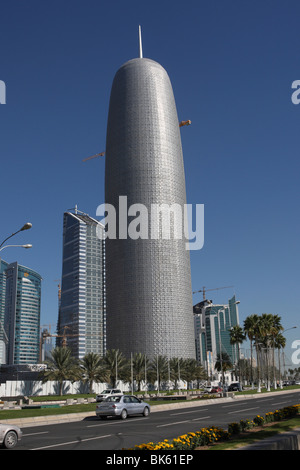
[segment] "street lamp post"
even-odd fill
[[[222,381],[222,392],[224,389],[224,374],[223,367],[222,348],[221,336],[220,319],[220,312],[222,311],[225,318],[225,310],[218,310],[218,315],[217,317],[218,321],[218,325],[219,343],[219,356],[221,373]]]
[[[22,228],[17,231],[13,233],[5,239],[4,239],[0,245],[0,249],[3,246],[6,241],[20,232],[26,230],[31,229],[32,225],[30,222],[26,222],[28,223],[24,224]]]

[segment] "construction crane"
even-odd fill
[[[84,159],[83,158],[83,162],[84,162],[91,159],[101,156],[104,156],[105,154],[105,152],[102,152],[91,156]]]
[[[62,348],[67,347],[67,337],[75,337],[80,335],[78,334],[67,334],[65,330],[71,327],[65,326],[63,328],[63,333],[61,334],[52,334],[46,330],[43,331],[41,337],[42,337],[42,341],[40,342],[44,343],[44,339],[47,337],[61,337],[62,339]]]
[[[100,156],[104,156],[105,154],[105,150],[104,152],[98,153],[89,157],[86,158],[81,161],[85,162],[92,159],[96,158]],[[187,121],[182,121],[179,123],[179,127],[183,127],[184,126],[189,125],[191,124],[191,120],[185,120]]]
[[[182,126],[190,125],[191,124],[191,120],[186,120],[188,121],[182,121],[179,123],[179,127],[184,127]]]
[[[5,340],[6,344],[9,342],[6,332],[2,323],[0,319],[0,333],[2,329],[2,331],[4,340]]]
[[[60,302],[61,296],[61,280],[59,279],[55,280],[54,281],[54,282],[58,282],[58,296]]]
[[[210,289],[206,289],[204,286],[203,289],[196,291],[193,292],[193,294],[201,292],[203,292],[203,300],[205,300],[205,294],[207,291],[211,291],[227,288],[232,288],[235,286],[227,286],[223,287],[216,288]]]

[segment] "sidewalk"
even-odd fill
[[[292,432],[282,433],[277,435],[247,446],[235,449],[233,450],[300,450],[300,428],[295,428]]]

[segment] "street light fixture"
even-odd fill
[[[24,224],[22,228],[15,232],[5,239],[3,241],[0,245],[0,249],[3,246],[6,241],[17,234],[22,231],[27,230],[32,228],[32,224],[30,222],[26,222],[28,223]]]
[[[32,228],[32,224],[28,222],[29,223],[27,223],[19,230],[22,231],[27,230],[31,228]]]
[[[30,244],[27,244],[23,245],[6,245],[0,248],[0,252],[1,251],[6,248],[9,247],[21,247],[27,249],[32,248],[32,245]]]

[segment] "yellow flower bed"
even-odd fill
[[[229,438],[229,433],[219,428],[213,426],[209,428],[202,428],[200,431],[192,432],[182,435],[172,440],[165,440],[161,442],[153,443],[154,442],[145,443],[137,445],[132,448],[127,450],[192,450],[199,446],[208,445],[220,440],[224,440]]]

